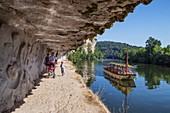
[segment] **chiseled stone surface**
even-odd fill
[[[44,51],[45,47],[40,43],[33,40],[33,38],[29,37],[23,32],[22,31],[10,26],[6,24],[3,24],[0,29],[0,112],[4,111],[3,110],[11,108],[14,104],[14,102],[21,101],[32,88],[34,84],[34,80],[38,78],[42,71],[43,67],[42,63],[43,63],[44,56],[46,51]]]
[[[42,71],[43,67],[43,61],[44,57],[47,52],[47,48],[58,50],[60,52],[66,52],[70,50],[75,49],[84,43],[87,38],[92,38],[98,34],[102,34],[106,28],[112,27],[113,23],[117,21],[122,22],[129,12],[133,12],[136,6],[141,3],[146,4],[150,3],[153,0],[0,0],[0,66],[0,112],[10,108],[14,105],[14,103],[23,99],[28,92],[34,85],[34,81],[38,78]]]

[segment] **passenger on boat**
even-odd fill
[[[108,65],[107,69],[110,71],[111,69],[111,64],[109,62]]]

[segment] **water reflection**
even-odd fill
[[[94,61],[80,61],[76,63],[76,72],[80,74],[84,79],[84,80],[86,83],[86,84],[88,87],[94,82],[95,78],[94,72],[95,70],[95,66]]]
[[[133,71],[137,72],[138,74],[138,76],[146,78],[145,79],[145,87],[146,85],[148,89],[154,89],[158,88],[161,83],[160,81],[166,81],[167,84],[170,84],[170,68],[162,66],[155,65],[143,64],[139,64]]]
[[[96,75],[96,78],[91,82],[89,82],[89,86],[91,83],[90,89],[92,89],[94,93],[98,92],[102,92],[101,99],[103,102],[109,109],[112,113],[162,113],[166,113],[170,110],[169,106],[170,100],[170,68],[161,66],[154,65],[138,64],[135,69],[131,70],[137,74],[135,81],[130,82],[128,81],[117,81],[106,77],[103,72],[103,66],[105,66],[110,62],[94,62],[95,68],[96,69],[94,69],[92,64],[86,64],[85,62],[81,62],[78,66],[85,70],[87,69],[86,73],[91,72]],[[159,86],[159,90],[148,90],[148,88],[151,89],[158,88]],[[84,65],[81,64],[85,64],[87,68],[86,69]],[[133,90],[135,86],[137,86],[134,90]],[[99,90],[102,89],[102,91]],[[91,63],[93,62],[88,62]],[[146,85],[147,87],[144,86]]]
[[[113,87],[114,86],[117,90],[121,91],[122,95],[123,93],[125,97],[124,98],[123,103],[122,101],[122,106],[120,107],[118,112],[121,113],[128,113],[129,106],[128,105],[128,94],[134,90],[132,88],[136,87],[134,80],[121,80],[115,79],[107,75],[105,75],[105,78],[109,80],[110,81],[110,85],[111,83]]]

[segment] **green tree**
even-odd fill
[[[161,42],[158,40],[151,37],[149,37],[149,38],[146,42],[146,46],[145,48],[141,48],[136,51],[138,52],[131,51],[129,55],[130,55],[130,58],[131,62],[146,63],[156,64],[161,65],[165,65],[170,66],[170,45],[166,46],[168,47],[162,48],[161,46]]]
[[[160,46],[156,45],[155,46],[153,49],[153,53],[154,55],[158,54],[162,54],[163,52],[163,50]]]
[[[91,44],[88,44],[87,47],[87,53],[86,53],[84,48],[82,47],[84,46],[82,46],[78,48],[77,49],[75,52],[71,53],[70,52],[67,56],[69,60],[76,64],[77,63],[83,60],[89,60],[87,61],[92,60],[100,59],[104,57],[103,53],[96,48],[95,49],[94,53],[92,53],[91,46]]]
[[[100,59],[104,58],[104,55],[101,51],[100,52],[96,46],[94,53],[95,60],[96,59]]]
[[[158,40],[154,38],[150,37],[149,38],[146,42],[146,48],[145,46],[146,50],[147,60],[148,63],[152,63],[153,61],[152,60],[154,56],[153,51],[154,47],[157,46],[159,46],[157,48],[161,46],[161,41]]]
[[[170,45],[168,45],[165,49],[164,47],[164,52],[166,55],[170,55]]]
[[[146,62],[146,49],[144,48],[140,48],[137,52],[136,57],[135,57],[137,62],[144,63]]]
[[[137,51],[138,50],[133,49],[130,53],[129,55],[134,56],[136,55]]]

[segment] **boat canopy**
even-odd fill
[[[125,66],[127,65],[123,64],[112,62],[109,63],[116,66],[127,67]],[[127,66],[130,68],[135,68],[133,66],[129,65]]]

